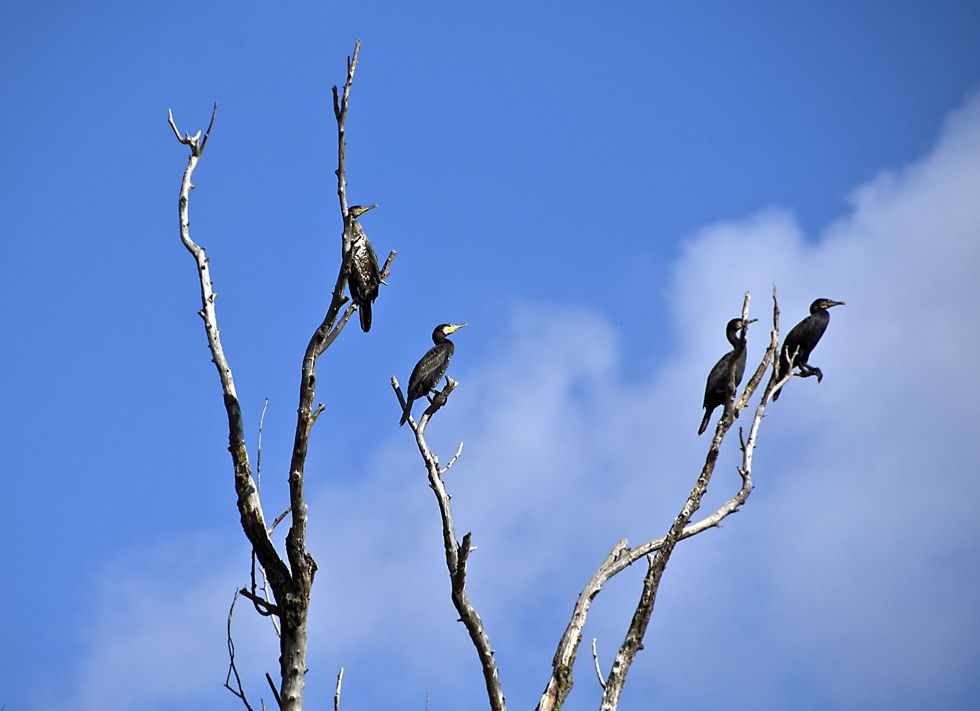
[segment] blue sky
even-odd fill
[[[10,709],[240,708],[224,689],[224,621],[233,590],[246,581],[248,556],[238,524],[219,385],[205,345],[193,263],[179,241],[175,206],[187,153],[165,122],[170,108],[182,131],[205,129],[215,100],[220,109],[191,200],[192,235],[210,254],[222,335],[248,422],[256,429],[266,396],[262,486],[267,513],[282,511],[301,353],[324,311],[337,266],[341,225],[335,196],[336,136],[330,93],[357,38],[364,42],[347,124],[350,202],[381,205],[362,220],[378,252],[400,251],[367,335],[350,328],[321,361],[318,399],[328,406],[313,432],[308,469],[312,551],[321,566],[314,592],[308,697],[312,708],[327,705],[337,668],[346,667],[344,708],[417,707],[468,709],[485,705],[477,661],[449,601],[435,505],[387,380],[405,380],[437,323],[464,321],[451,373],[461,384],[429,433],[444,459],[464,440],[464,454],[448,478],[460,530],[475,533],[469,595],[487,624],[510,708],[534,708],[576,594],[616,540],[644,541],[664,533],[696,475],[708,443],[696,434],[706,372],[725,350],[724,325],[751,290],[754,316],[765,319],[774,282],[788,327],[816,296],[845,300],[813,358],[825,381],[794,381],[763,426],[751,500],[725,527],[683,544],[668,569],[646,643],[629,678],[620,708],[968,709],[980,705],[980,544],[975,456],[980,238],[980,5],[965,2],[649,3],[342,4],[172,3],[6,3],[0,9],[0,125],[6,137],[0,175],[0,393],[0,569],[8,600],[0,620],[0,703]],[[631,571],[599,595],[586,630],[607,669],[633,609],[641,571]],[[234,623],[252,700],[266,693],[261,675],[276,668],[272,631],[243,608]],[[567,709],[596,708],[599,690],[583,654]],[[726,451],[705,509],[735,491],[734,451]],[[750,333],[750,359],[761,355],[764,330]]]

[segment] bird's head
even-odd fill
[[[356,206],[351,206],[348,210],[349,215],[354,219],[356,219],[360,216],[368,211],[377,207],[377,205],[364,206],[358,205],[354,205]]]
[[[838,302],[833,300],[820,298],[814,301],[810,307],[810,314],[814,313],[819,310],[825,310],[838,305],[844,305],[844,302]]]
[[[726,336],[732,345],[737,345],[738,331],[746,327],[751,323],[757,321],[757,319],[744,320],[740,318],[736,318],[729,321],[726,328]]]
[[[433,333],[433,340],[437,341],[440,337],[444,338],[458,330],[468,325],[466,322],[462,324],[442,324],[436,327]]]
[[[464,327],[468,325],[468,323],[461,324],[443,324],[437,327],[437,330],[440,330],[443,334],[447,336]]]

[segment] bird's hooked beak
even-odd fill
[[[838,302],[831,300],[825,300],[824,303],[824,308],[830,308],[834,306],[841,305],[845,305],[844,302]]]
[[[464,323],[462,324],[458,324],[450,325],[445,329],[446,335],[448,335],[468,325],[468,323]]]
[[[371,205],[369,206],[352,206],[349,210],[349,214],[356,218],[362,215],[368,211],[378,207],[378,205]]]
[[[740,328],[744,328],[748,326],[750,324],[758,321],[758,319],[748,319],[750,320],[745,320],[741,321],[741,325]]]

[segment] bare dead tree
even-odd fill
[[[752,458],[760,425],[773,392],[790,380],[789,373],[778,380],[773,372],[753,416],[747,440],[740,428],[738,437],[743,459],[738,469],[742,484],[738,492],[707,517],[696,522],[691,520],[707,490],[724,438],[759,386],[777,351],[779,336],[779,308],[773,288],[773,325],[768,348],[750,380],[736,399],[735,369],[738,352],[731,358],[727,397],[703,466],[690,495],[664,537],[650,541],[631,549],[625,539],[617,543],[581,592],[575,604],[570,621],[560,641],[552,663],[553,670],[537,706],[537,711],[559,711],[573,686],[572,670],[590,606],[607,581],[643,557],[647,557],[648,567],[640,597],[623,642],[606,679],[602,680],[593,639],[593,658],[603,691],[601,710],[608,711],[616,709],[631,664],[642,644],[664,570],[677,543],[714,527],[746,502],[752,490]],[[460,544],[456,539],[449,497],[441,477],[459,458],[463,445],[444,468],[440,468],[438,459],[425,441],[424,432],[433,415],[444,406],[458,383],[447,376],[445,387],[433,396],[431,403],[417,423],[409,418],[428,475],[429,485],[436,495],[442,520],[444,545],[452,587],[452,599],[477,651],[483,669],[491,710],[504,711],[504,699],[492,650],[481,620],[467,599],[465,581],[467,556],[472,549],[472,533],[467,533]],[[402,410],[406,402],[397,380],[393,376],[391,382]],[[750,296],[747,292],[743,301],[742,321],[748,321]],[[742,329],[738,348],[746,348],[746,329]]]
[[[272,599],[257,593],[253,564],[251,590],[243,588],[239,593],[251,601],[258,614],[278,618],[280,636],[280,684],[278,689],[267,674],[279,707],[285,711],[301,711],[303,702],[308,635],[307,618],[312,586],[317,567],[316,562],[306,548],[307,514],[304,477],[310,432],[323,406],[314,411],[317,360],[339,335],[357,308],[353,303],[344,308],[349,299],[346,293],[351,266],[352,218],[348,209],[345,169],[345,126],[349,96],[360,46],[359,41],[347,62],[347,77],[342,92],[333,87],[334,111],[338,127],[338,195],[343,223],[341,263],[330,303],[322,322],[312,336],[303,357],[297,420],[289,472],[289,507],[271,526],[267,526],[259,497],[258,482],[253,478],[246,446],[242,414],[231,370],[222,347],[215,309],[215,299],[206,250],[191,240],[188,207],[193,172],[203,153],[214,125],[216,107],[205,135],[180,135],[171,113],[168,121],[179,141],[190,148],[191,153],[182,181],[179,202],[180,239],[195,260],[201,290],[202,308],[199,314],[203,319],[213,361],[219,373],[229,425],[229,448],[234,468],[235,487],[242,526],[265,580],[272,590]],[[287,514],[291,516],[291,524],[285,540],[285,561],[270,539],[274,528]],[[382,279],[386,277],[395,254],[393,250],[381,271]],[[236,693],[249,708],[239,682]],[[234,662],[229,620],[229,648]]]

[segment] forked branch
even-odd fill
[[[205,135],[181,135],[171,113],[169,123],[179,141],[192,150],[181,188],[179,211],[181,240],[195,260],[201,288],[202,308],[199,313],[204,321],[210,349],[221,381],[229,424],[230,449],[235,469],[235,483],[243,528],[252,546],[254,554],[269,582],[275,602],[255,592],[254,569],[252,590],[244,589],[239,593],[250,599],[260,614],[280,617],[280,650],[281,693],[273,687],[279,707],[291,711],[301,711],[306,668],[307,616],[311,588],[317,565],[306,549],[307,511],[305,496],[304,474],[310,431],[320,410],[314,412],[312,405],[315,394],[317,360],[338,336],[355,310],[354,304],[344,309],[349,299],[345,294],[350,269],[351,219],[347,206],[345,168],[345,123],[351,86],[360,46],[358,41],[353,56],[348,58],[346,79],[341,98],[334,88],[335,112],[338,124],[338,193],[343,221],[342,260],[330,303],[323,321],[313,334],[303,358],[298,411],[289,475],[291,527],[286,536],[286,562],[279,555],[271,541],[271,532],[283,517],[266,526],[260,502],[258,481],[253,478],[246,449],[241,409],[231,371],[221,345],[214,306],[216,295],[213,291],[205,250],[190,239],[188,206],[192,175],[209,139],[216,111]],[[394,256],[393,251],[385,265],[385,276]]]
[[[630,549],[625,539],[617,543],[579,595],[569,623],[558,646],[553,662],[553,672],[538,704],[537,711],[556,711],[561,708],[573,685],[572,670],[585,621],[592,602],[608,580],[645,556],[659,552],[669,545],[671,549],[679,541],[720,525],[721,521],[744,504],[752,490],[751,471],[751,447],[739,470],[742,485],[739,491],[709,516],[694,523],[689,523],[690,518],[697,509],[714,467],[723,438],[758,386],[776,351],[778,339],[778,307],[775,307],[771,342],[761,362],[740,396],[734,400],[729,397],[714,437],[701,475],[692,494],[668,535]],[[636,614],[626,639],[638,646],[652,610],[656,584],[646,581],[638,608],[639,618]],[[622,649],[605,684],[603,708],[615,708],[628,667]],[[747,321],[749,297],[746,293],[742,318]],[[759,410],[753,423],[756,432],[763,413]],[[765,404],[773,388],[772,383],[766,388]],[[632,648],[633,656],[640,647]],[[657,585],[662,568],[656,579]]]
[[[701,473],[693,489],[658,550],[648,556],[648,570],[644,580],[642,593],[625,638],[607,679],[601,705],[602,711],[612,711],[616,708],[628,672],[636,653],[642,648],[642,642],[655,602],[662,575],[676,544],[681,538],[690,518],[697,510],[709,484],[720,449],[721,442],[738,415],[737,404],[747,402],[760,382],[762,375],[776,354],[778,341],[778,307],[774,294],[773,329],[765,357],[737,402],[728,401]],[[751,451],[755,442],[754,434],[761,422],[772,388],[771,380],[753,418],[750,441],[742,444],[743,460],[739,473],[743,481],[742,491],[751,492]],[[747,320],[750,294],[746,293],[742,316],[743,322]],[[742,347],[744,347],[745,330],[742,334]]]

